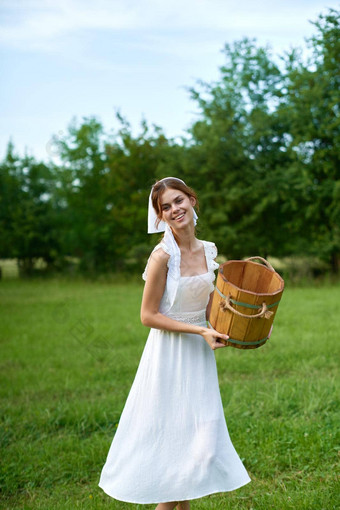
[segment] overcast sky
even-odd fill
[[[225,43],[238,40],[245,36],[256,38],[259,44],[270,44],[277,55],[294,46],[305,47],[305,38],[316,32],[310,20],[315,21],[318,15],[331,7],[339,9],[340,1],[301,0],[95,0],[0,0],[0,119],[0,158],[4,156],[9,137],[22,157],[25,150],[40,160],[48,161],[55,158],[50,142],[52,135],[64,135],[73,116],[80,123],[85,116],[97,116],[107,132],[118,127],[115,115],[117,108],[131,124],[134,134],[138,132],[142,118],[163,128],[168,137],[182,136],[195,117],[196,106],[190,99],[186,87],[194,86],[197,80],[212,81],[218,77],[218,67],[223,64],[222,49]]]

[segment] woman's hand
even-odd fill
[[[225,334],[220,333],[213,329],[209,328],[205,328],[205,329],[201,334],[212,350],[215,350],[219,348],[227,347],[227,346],[224,342],[224,341],[229,339],[229,336]]]

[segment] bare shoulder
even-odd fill
[[[167,268],[167,264],[170,257],[170,255],[161,247],[160,247],[154,251],[153,252],[150,257],[150,264],[154,267],[160,269],[165,269]]]

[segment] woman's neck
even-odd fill
[[[174,237],[180,249],[185,251],[192,252],[197,249],[198,241],[195,236],[195,231],[194,226],[189,225],[186,229],[182,229],[177,231],[173,230]]]

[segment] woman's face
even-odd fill
[[[193,220],[193,207],[197,201],[192,197],[190,197],[181,191],[176,189],[167,188],[162,195],[160,201],[162,212],[162,219],[172,227],[178,229],[191,224]]]

